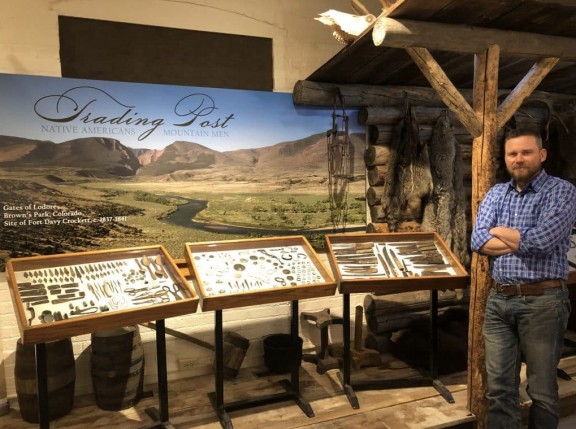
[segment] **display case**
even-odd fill
[[[314,413],[310,405],[300,394],[299,377],[299,362],[296,358],[291,361],[290,380],[281,380],[280,384],[285,391],[271,395],[259,396],[230,403],[224,402],[224,355],[223,332],[223,310],[233,308],[271,303],[291,301],[291,343],[295,350],[298,345],[298,300],[333,295],[336,289],[336,284],[331,274],[324,266],[304,236],[289,236],[278,238],[266,238],[185,244],[185,258],[189,267],[190,276],[201,302],[202,310],[207,311],[213,310],[215,318],[215,391],[210,393],[209,397],[223,428],[233,428],[229,412],[289,400],[293,400],[308,417],[313,417]]]
[[[193,284],[200,299],[203,310],[217,310],[333,295],[336,289],[336,283],[331,274],[322,263],[304,236],[289,236],[278,238],[266,238],[185,244],[185,257],[189,266]]]
[[[359,402],[354,389],[363,390],[405,386],[409,387],[424,386],[433,386],[451,404],[455,400],[450,392],[437,377],[437,346],[438,290],[466,288],[468,280],[466,271],[438,234],[434,232],[414,232],[412,233],[384,233],[338,234],[326,235],[326,241],[329,261],[339,285],[339,290],[343,298],[343,364],[341,379],[344,391],[353,408],[359,408]],[[371,293],[388,294],[403,293],[423,290],[430,290],[430,371],[424,377],[396,380],[376,380],[352,384],[351,374],[350,305],[350,293]]]
[[[172,317],[195,312],[198,305],[198,296],[188,282],[183,278],[173,260],[162,246],[143,247],[17,258],[7,261],[8,281],[23,343],[37,344],[111,328]]]
[[[337,234],[325,235],[329,260],[341,293],[399,293],[412,291],[462,288],[466,286],[468,273],[438,234],[434,232],[412,232],[410,233],[383,233]]]

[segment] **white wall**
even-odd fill
[[[0,72],[52,76],[60,76],[58,22],[59,15],[121,22],[273,38],[273,43],[275,91],[291,92],[295,82],[306,77],[324,63],[343,47],[331,37],[331,29],[312,19],[329,8],[352,13],[349,0],[0,0]],[[375,14],[379,13],[379,2],[375,0],[363,0],[364,4]]]
[[[312,19],[318,14],[329,9],[352,12],[348,0],[0,0],[0,73],[60,76],[58,22],[58,15],[216,32],[273,38],[275,92],[291,92],[296,81],[305,78],[343,48],[331,37],[331,30]],[[244,367],[263,366],[261,338],[268,334],[289,331],[290,304],[278,304],[223,311],[225,330],[234,330],[252,341],[244,362]],[[12,304],[4,273],[0,273],[0,350],[4,365],[4,374],[0,374],[0,387],[5,376],[8,398],[15,398],[14,375],[14,356],[16,342],[19,336]],[[198,346],[168,337],[167,342],[169,379],[211,372],[213,368],[213,353]],[[166,320],[166,326],[213,343],[214,313],[200,313]],[[73,338],[77,371],[76,394],[91,392],[89,355],[90,335]],[[156,370],[154,332],[141,327],[146,359],[146,383],[156,382]],[[300,311],[319,311],[327,306],[336,314],[341,314],[341,296],[308,300],[300,302]],[[308,338],[318,341],[317,330],[302,325],[305,347],[311,345]],[[197,362],[190,370],[179,371],[178,359],[193,359]],[[375,14],[379,14],[379,3],[375,0],[364,0],[364,4]],[[352,297],[352,308],[363,301],[363,294]]]

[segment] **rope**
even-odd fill
[[[345,110],[342,95],[338,87],[334,99],[334,105],[332,115],[332,128],[326,132],[327,139],[328,181],[330,208],[330,216],[334,232],[345,231],[347,219],[348,203],[347,201],[350,177],[350,157],[351,145],[349,133],[349,118]],[[337,113],[337,100],[338,100],[342,111],[341,115]]]

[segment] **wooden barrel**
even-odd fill
[[[230,331],[224,332],[223,349],[223,376],[227,379],[232,379],[236,377],[249,347],[250,341],[237,333]]]
[[[144,374],[144,353],[137,325],[114,329],[94,332],[91,336],[91,369],[93,388],[97,406],[103,410],[116,411],[132,407],[142,398]]]
[[[75,372],[75,362],[71,339],[67,339],[46,343],[46,355],[48,398],[49,419],[53,420],[64,416],[70,412],[74,404]],[[20,338],[16,345],[15,366],[15,383],[18,402],[22,419],[31,423],[39,423],[36,369],[36,362],[35,345],[23,344]]]

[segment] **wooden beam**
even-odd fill
[[[502,55],[526,58],[557,57],[558,58],[576,60],[576,38],[559,37],[533,33],[501,30],[479,27],[408,20],[397,20],[384,16],[380,16],[375,23],[372,32],[372,38],[375,45],[384,47],[399,48],[423,47],[432,50],[474,54],[483,52],[491,45],[499,44]]]
[[[339,91],[343,98],[344,106],[350,108],[380,106],[398,106],[407,101],[421,106],[444,107],[445,105],[433,88],[426,87],[349,84],[339,84],[306,80],[298,80],[293,89],[293,104],[301,106],[316,106],[333,107],[335,94]],[[570,102],[574,100],[574,96],[570,95],[535,91],[526,101]],[[472,91],[467,89],[458,89],[468,103],[472,104]],[[506,96],[511,91],[507,90],[500,90],[499,96]]]
[[[498,110],[498,129],[502,128],[522,104],[527,97],[531,95],[536,88],[558,62],[559,58],[542,58],[535,64],[527,74],[517,85],[502,103]]]
[[[479,205],[485,194],[496,181],[496,168],[485,168],[497,165],[498,152],[497,137],[498,130],[497,113],[499,52],[498,45],[493,45],[486,52],[475,56],[473,99],[474,110],[482,119],[483,127],[481,135],[473,140],[472,157],[472,218],[474,223]],[[470,312],[468,346],[468,406],[470,410],[477,418],[477,429],[484,429],[487,406],[485,396],[485,383],[484,366],[485,358],[482,334],[485,306],[491,281],[487,257],[473,253],[471,267]]]
[[[473,110],[465,99],[455,87],[439,65],[434,59],[428,50],[424,48],[407,48],[406,50],[418,67],[446,105],[457,117],[474,138],[482,134],[482,124]]]
[[[298,80],[295,85],[293,91],[293,104],[304,106],[320,106],[333,107],[336,94],[340,93],[342,97],[344,106],[348,108],[376,106],[399,105],[406,101],[429,106],[442,106],[443,104],[440,98],[433,89],[427,87],[389,86],[350,84],[337,84],[304,80]]]

